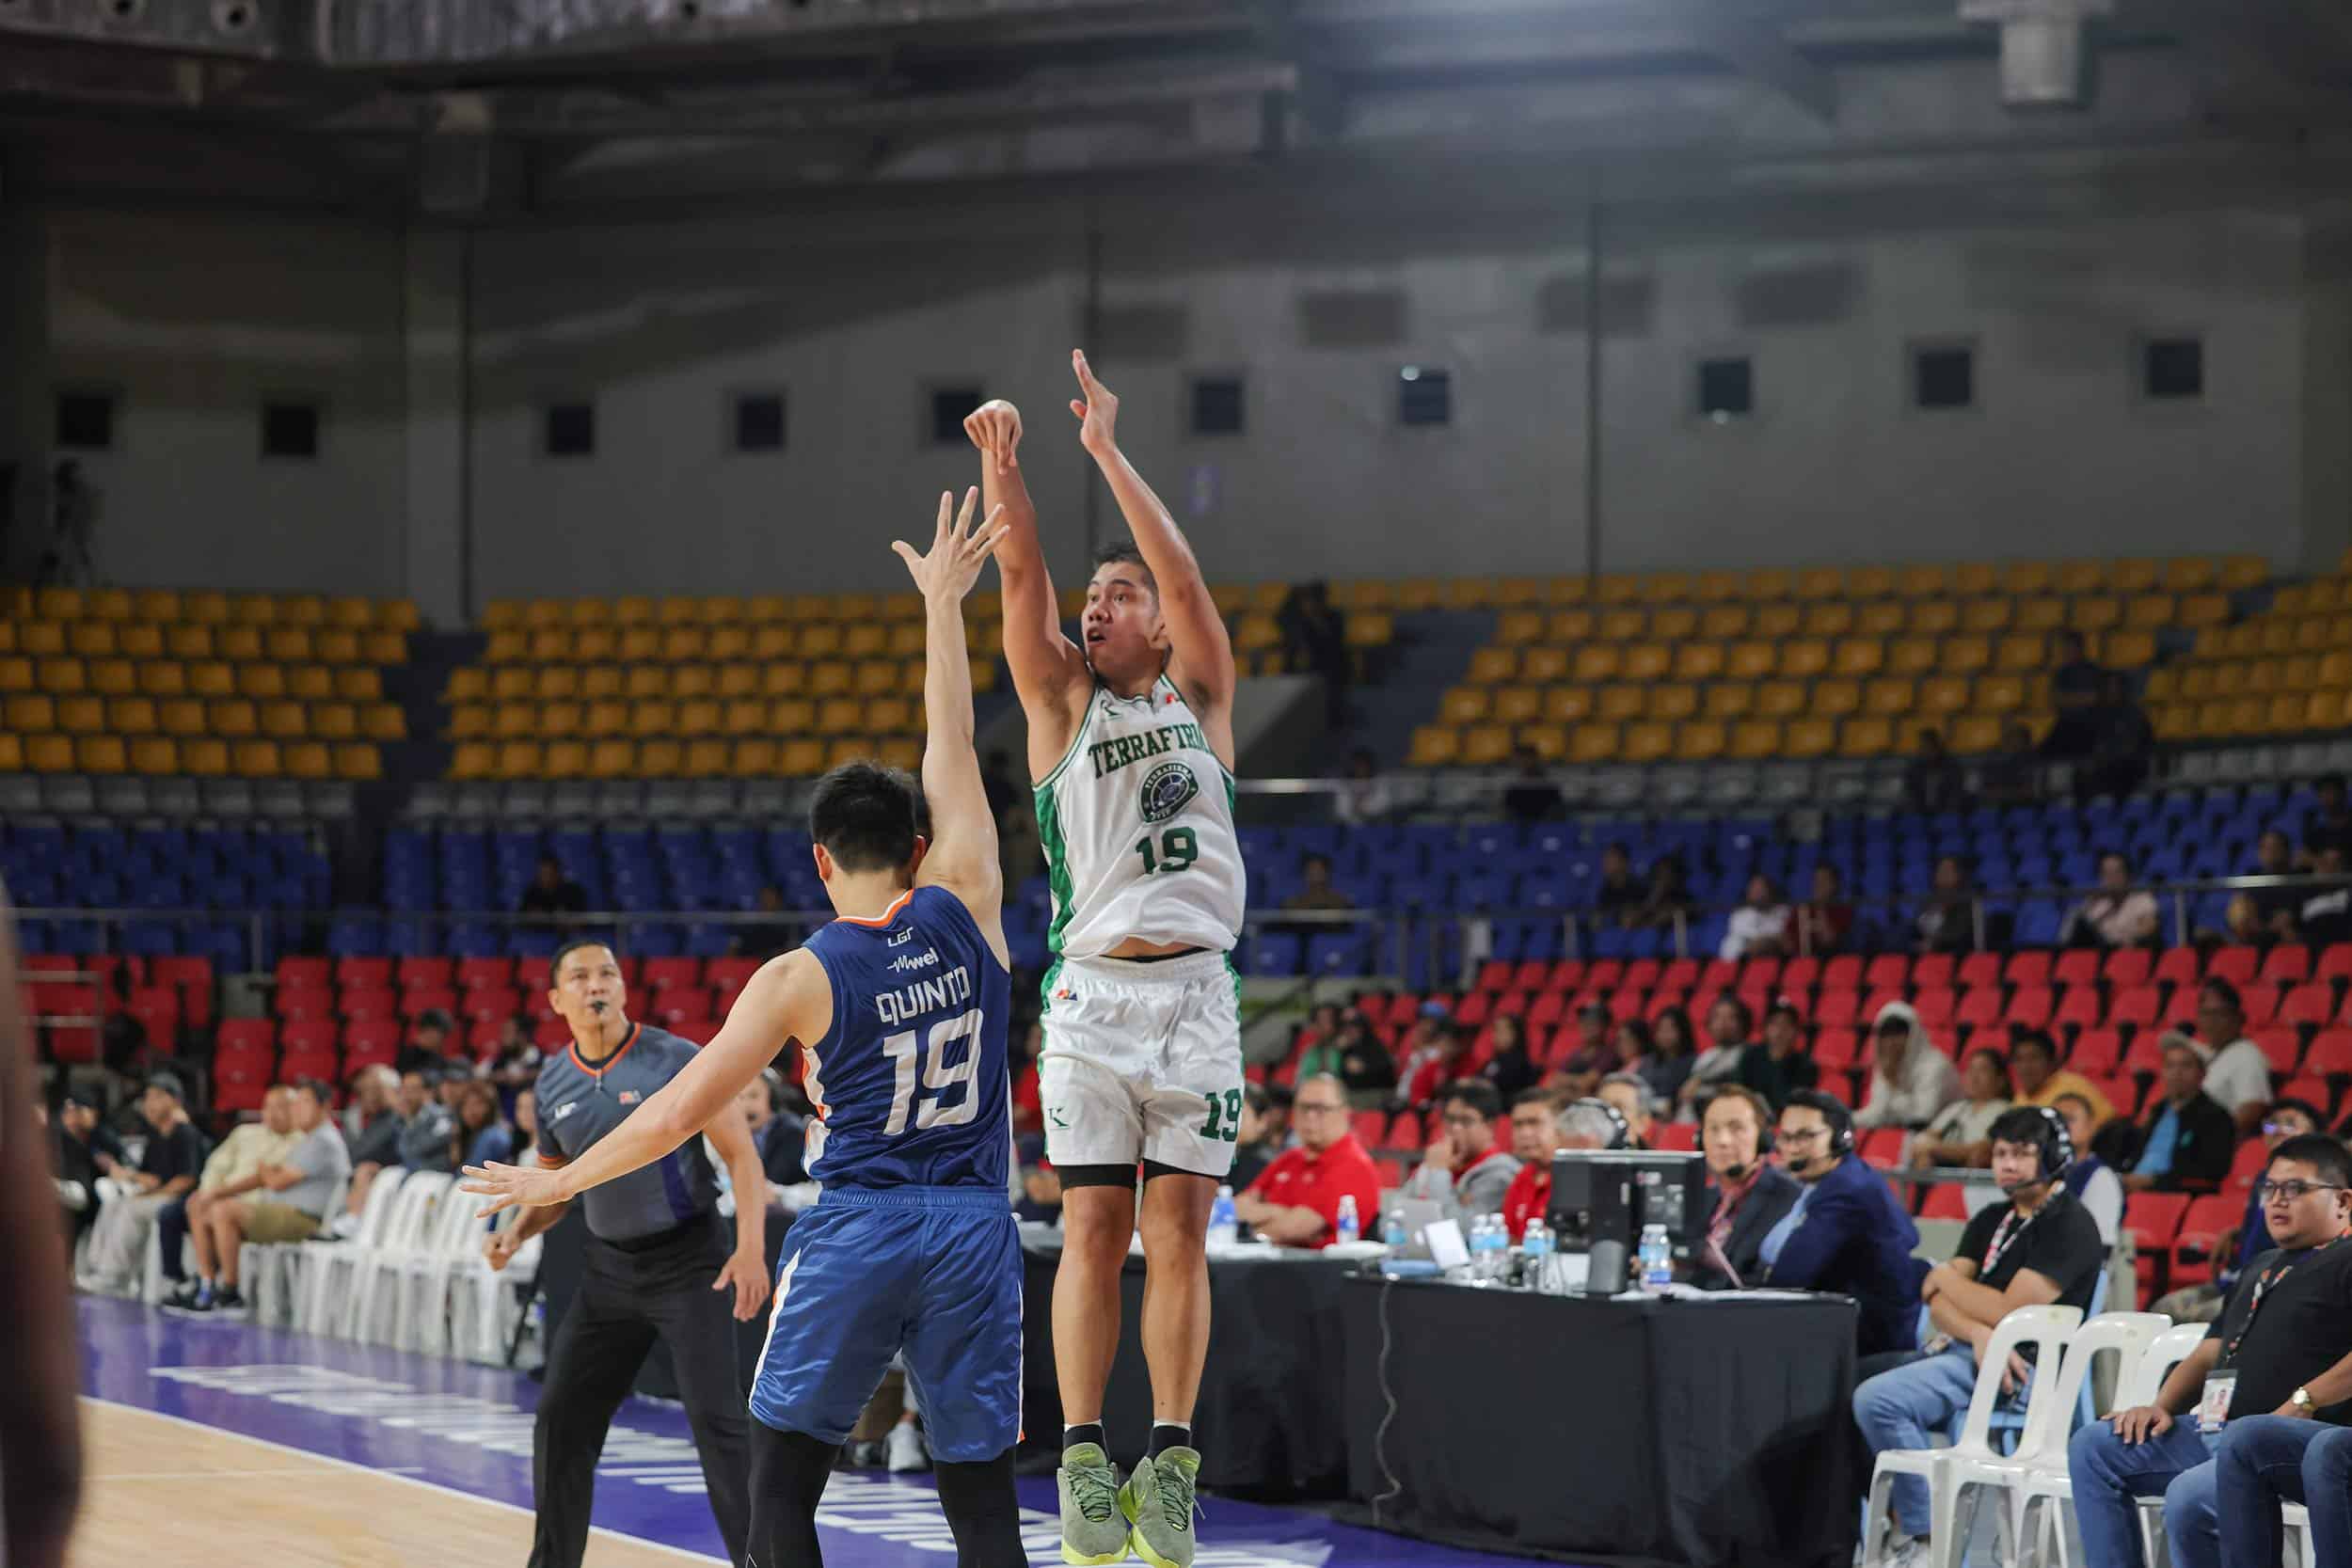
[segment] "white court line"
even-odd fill
[[[83,1395],[83,1402],[119,1409],[208,1433],[230,1436],[260,1447],[365,1475],[379,1476],[405,1484],[533,1517],[533,1511],[499,1498],[489,1497],[397,1471],[373,1467],[252,1435],[237,1430],[116,1401]],[[599,1526],[592,1526],[592,1532],[696,1563],[723,1563],[723,1560]]]
[[[91,1481],[214,1480],[230,1480],[264,1477],[314,1474],[314,1469],[306,1466],[284,1468],[191,1471],[125,1472],[86,1476],[84,1480]],[[421,1467],[401,1466],[373,1471],[378,1474],[415,1474]]]

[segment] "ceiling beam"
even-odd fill
[[[1773,25],[1747,15],[1734,13],[1720,0],[1677,0],[1661,9],[1688,27],[1698,47],[1776,92],[1825,124],[1836,120],[1837,108],[1837,87],[1834,76],[1798,52]]]

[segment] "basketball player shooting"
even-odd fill
[[[1064,1244],[1053,1303],[1054,1353],[1066,1425],[1058,1480],[1065,1563],[1112,1564],[1134,1553],[1155,1568],[1188,1568],[1195,1557],[1194,1494],[1200,1457],[1189,1428],[1205,1358],[1211,1312],[1204,1237],[1215,1194],[1235,1153],[1244,1086],[1236,975],[1228,958],[1241,932],[1246,879],[1233,825],[1233,657],[1226,629],[1185,537],[1116,443],[1117,398],[1096,379],[1083,353],[1073,354],[1080,440],[1110,485],[1133,535],[1098,554],[1082,619],[1083,649],[1065,638],[1017,452],[1024,428],[1012,404],[992,401],[965,421],[981,454],[986,503],[1003,509],[1006,531],[996,556],[1003,587],[1006,654],[1026,718],[1035,805],[1054,897],[1040,1071],[1048,1155],[1064,1184]],[[1120,1328],[1120,1275],[1136,1223],[1138,1166],[1148,1280],[1140,1329],[1154,1401],[1150,1449],[1122,1488],[1104,1446],[1103,1399]]]
[[[938,1491],[964,1568],[1025,1568],[1011,1462],[1020,1426],[1022,1265],[1009,1198],[1010,1146],[1007,1042],[1010,988],[996,836],[977,763],[962,600],[1004,534],[992,518],[973,529],[976,489],[951,522],[951,497],[943,495],[930,553],[896,544],[927,604],[926,745],[921,784],[871,763],[846,764],[819,780],[810,814],[816,865],[839,919],[760,969],[737,999],[715,1040],[614,1129],[560,1169],[469,1166],[467,1190],[492,1197],[485,1214],[512,1205],[549,1205],[658,1159],[713,1120],[788,1041],[801,1045],[817,1117],[808,1130],[805,1167],[826,1191],[790,1229],[752,1399],[750,1568],[814,1568],[822,1562],[815,1513],[842,1446],[893,1356],[902,1353],[937,1467]],[[926,800],[937,843],[918,836]]]

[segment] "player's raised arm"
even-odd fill
[[[787,1041],[819,1042],[832,1024],[832,991],[820,963],[813,954],[797,949],[765,963],[737,997],[719,1033],[669,1083],[579,1156],[557,1168],[510,1166],[502,1164],[466,1167],[463,1190],[491,1199],[481,1212],[484,1218],[508,1207],[535,1207],[564,1203],[586,1190],[662,1158],[731,1110],[734,1098],[766,1068]]]
[[[1189,545],[1164,504],[1118,447],[1115,427],[1118,399],[1095,378],[1082,350],[1074,352],[1072,361],[1084,396],[1069,405],[1081,421],[1081,441],[1108,481],[1137,547],[1154,578],[1161,612],[1175,656],[1179,682],[1229,769],[1234,762],[1231,708],[1237,677],[1230,637]]]
[[[1002,886],[997,832],[977,760],[973,702],[962,605],[986,562],[1007,535],[996,510],[974,526],[979,490],[968,490],[960,512],[953,512],[951,493],[940,496],[935,536],[928,555],[900,540],[891,546],[905,562],[926,603],[925,752],[921,778],[934,837],[918,869],[917,885],[944,885],[965,904],[1000,962],[1009,962],[1001,926]]]
[[[1020,698],[1031,721],[1033,773],[1050,768],[1067,744],[1091,681],[1083,654],[1062,632],[1058,603],[1037,531],[1037,515],[1016,455],[1024,430],[1019,411],[1002,399],[988,402],[965,420],[965,432],[981,453],[982,502],[989,516],[1001,513],[1006,535],[995,556],[1002,584],[1005,654]],[[1058,727],[1058,740],[1049,732]]]

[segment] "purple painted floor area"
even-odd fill
[[[526,1378],[500,1370],[222,1321],[172,1318],[131,1302],[86,1296],[79,1301],[87,1394],[375,1469],[392,1470],[479,1497],[530,1507],[532,1420],[538,1388]],[[595,1523],[617,1532],[723,1560],[682,1410],[632,1399],[617,1417],[599,1468]],[[1418,1568],[1486,1568],[1521,1560],[1447,1548],[1335,1524],[1311,1510],[1278,1509],[1210,1497],[1204,1500],[1197,1568],[1353,1568],[1357,1563]],[[835,1477],[818,1521],[832,1568],[935,1568],[952,1560],[953,1545],[928,1478],[857,1472]],[[1032,1477],[1020,1482],[1032,1562],[1059,1563],[1052,1479]]]

